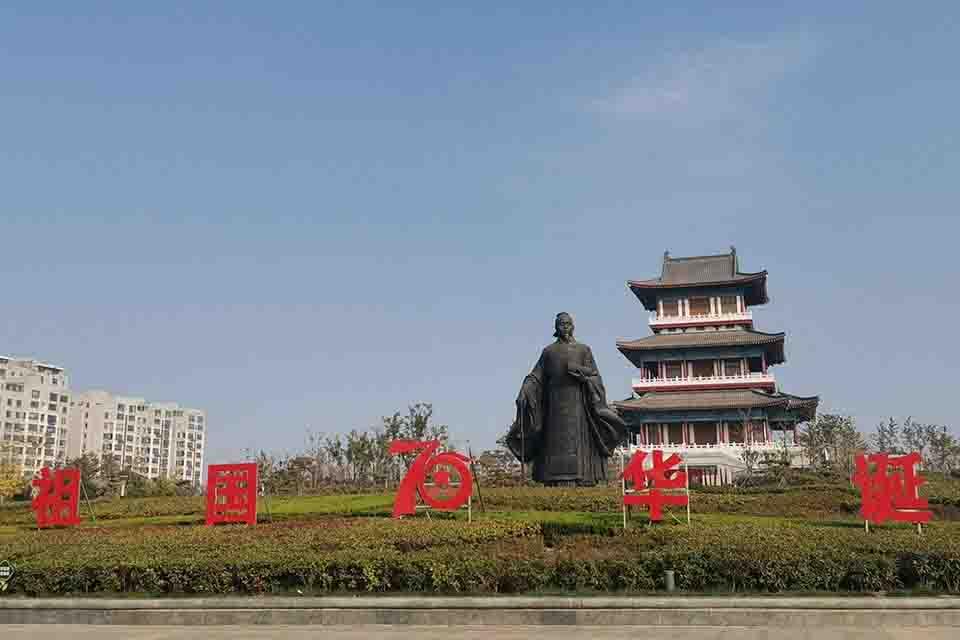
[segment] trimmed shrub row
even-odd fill
[[[697,592],[735,591],[746,592],[859,592],[893,591],[920,587],[937,592],[960,593],[960,558],[936,553],[902,552],[889,556],[845,554],[737,557],[723,551],[705,554],[651,552],[634,556],[583,559],[568,554],[545,558],[543,552],[517,543],[509,548],[475,548],[472,553],[375,550],[318,554],[279,561],[248,561],[222,564],[210,561],[194,563],[163,562],[116,565],[21,567],[9,590],[30,595],[116,592],[206,594],[286,592],[297,588],[312,593],[351,592],[512,593],[552,591],[644,592],[662,588],[663,569],[675,569],[679,589]]]
[[[922,537],[904,526],[877,529],[868,534],[858,527],[832,523],[803,523],[760,518],[749,521],[715,522],[700,526],[667,525],[594,535],[580,533],[585,525],[579,523],[540,525],[521,522],[395,521],[384,519],[332,519],[308,523],[281,523],[255,527],[196,527],[108,528],[26,532],[0,538],[1,552],[18,566],[8,593],[67,594],[106,592],[187,593],[201,594],[282,592],[293,589],[319,593],[350,592],[508,593],[554,591],[643,592],[662,588],[664,569],[675,570],[678,587],[687,591],[808,592],[891,591],[920,588],[943,593],[960,593],[960,527],[947,523],[929,527]]]

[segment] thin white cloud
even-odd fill
[[[778,36],[757,42],[724,41],[692,51],[674,52],[652,62],[633,79],[607,97],[590,103],[593,110],[642,119],[664,119],[677,122],[692,120],[696,121],[738,118],[754,112],[777,83],[791,72],[804,66],[816,55],[819,46],[808,36],[792,34]]]

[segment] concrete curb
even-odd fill
[[[0,624],[193,625],[405,625],[599,625],[792,627],[845,626],[865,628],[916,626],[960,627],[960,597],[893,598],[767,597],[451,597],[415,597],[253,597],[138,599],[52,599],[0,598]]]
[[[960,610],[960,597],[947,596],[890,598],[886,597],[792,597],[786,596],[748,597],[682,596],[669,597],[645,596],[632,597],[603,596],[581,597],[545,596],[490,596],[466,597],[426,596],[282,597],[265,596],[190,598],[42,598],[12,597],[0,598],[0,611],[21,609],[40,610],[161,610],[312,609],[408,609],[416,610],[459,609],[477,610],[556,609],[586,610],[597,609],[680,609],[849,610]]]

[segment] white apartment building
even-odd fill
[[[201,482],[204,456],[206,420],[205,412],[181,407],[173,403],[151,403],[141,397],[116,396],[104,391],[91,391],[76,394],[71,406],[69,425],[68,456],[74,458],[87,453],[94,453],[101,457],[110,456],[123,468],[129,468],[141,475],[151,478],[166,477],[176,480],[188,480],[199,486]]]
[[[14,463],[22,466],[25,476],[30,477],[44,466],[53,466],[66,460],[67,454],[68,412],[70,400],[67,375],[63,368],[29,359],[0,356],[0,454]]]

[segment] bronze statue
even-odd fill
[[[606,394],[590,348],[573,339],[574,322],[568,313],[559,313],[555,321],[555,342],[544,349],[536,365],[524,381],[516,402],[517,418],[506,436],[506,444],[519,461],[533,463],[533,479],[549,485],[568,486],[592,485],[606,480],[606,462],[614,449],[625,440],[626,426],[622,418],[606,404]]]

